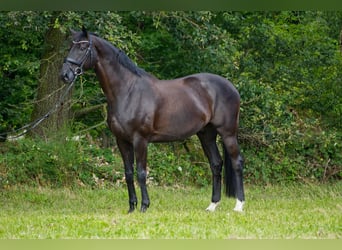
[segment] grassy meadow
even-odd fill
[[[0,217],[0,239],[131,239],[338,239],[342,238],[342,183],[313,185],[268,186],[264,187],[256,186],[246,186],[246,204],[244,213],[239,213],[232,211],[236,200],[223,198],[220,205],[214,213],[206,212],[205,208],[210,204],[211,188],[187,188],[149,187],[151,202],[151,208],[144,214],[137,211],[132,214],[127,214],[128,207],[127,192],[125,186],[119,186],[111,188],[96,189],[84,188],[71,189],[65,188],[58,189],[23,187],[15,187],[1,190]]]

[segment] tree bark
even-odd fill
[[[340,36],[340,51],[342,55],[342,29],[341,27]]]
[[[65,49],[63,45],[66,39],[66,35],[58,28],[53,27],[56,21],[61,12],[54,12],[51,18],[50,27],[45,36],[44,49],[40,65],[40,75],[38,83],[38,90],[36,100],[32,114],[32,120],[34,121],[45,115],[56,106],[65,91],[64,84],[60,79],[60,71],[64,56]],[[31,135],[47,138],[54,134],[68,122],[70,106],[71,92],[65,97],[63,104],[53,113],[38,126],[32,130]]]

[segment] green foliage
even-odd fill
[[[210,184],[211,176],[211,172],[209,166],[209,164],[203,154],[201,148],[193,148],[199,144],[199,143],[192,139],[182,143],[164,144],[149,144],[149,151],[148,163],[149,173],[149,179],[152,184],[172,186],[179,186],[194,185],[202,187]],[[190,145],[194,145],[189,150]]]
[[[326,17],[327,13],[317,12],[273,12],[247,13],[243,16],[244,20],[240,17],[238,30],[234,30],[242,50],[239,66],[240,74],[237,79],[242,75],[247,74],[249,79],[253,79],[274,89],[279,95],[283,96],[281,100],[283,104],[308,111],[312,110],[316,114],[321,115],[331,125],[341,128],[341,93],[341,71],[337,69],[342,66],[341,53],[338,47],[339,36],[330,36],[331,30]],[[328,13],[338,16],[340,13]]]
[[[210,72],[222,75],[230,79],[239,90],[241,97],[240,132],[239,137],[245,161],[246,183],[267,183],[342,180],[341,140],[342,106],[342,63],[340,43],[342,12],[305,11],[253,12],[170,11],[147,12],[143,11],[121,12],[69,12],[0,12],[0,79],[0,133],[20,127],[30,120],[39,73],[39,60],[44,47],[44,37],[52,14],[58,14],[54,27],[68,34],[70,28],[78,30],[83,26],[108,40],[127,53],[129,57],[141,67],[162,79],[168,79],[198,72]],[[104,124],[106,117],[105,100],[93,72],[88,72],[80,77],[75,88],[72,108],[73,118],[73,135],[81,135],[83,139],[77,142],[61,139],[54,142],[34,141],[29,139],[22,141],[0,144],[2,154],[0,158],[1,178],[10,184],[31,182],[42,185],[71,185],[77,181],[93,186],[104,180],[123,182],[123,168],[117,149],[111,150],[106,146],[114,146],[113,139]],[[150,182],[162,185],[182,184],[208,185],[211,181],[210,170],[197,139],[190,138],[186,143],[188,149],[181,143],[149,146],[149,161]]]
[[[242,105],[240,129],[240,135],[241,147],[246,160],[245,167],[245,173],[247,182],[258,183],[273,183],[299,181],[324,181],[341,179],[342,173],[342,158],[340,153],[342,150],[342,135],[341,131],[333,129],[326,131],[320,120],[314,117],[307,117],[292,107],[285,105],[286,101],[285,98],[268,85],[263,85],[250,81],[247,78],[238,83],[238,87],[243,100]]]
[[[35,12],[0,12],[0,42],[1,46],[0,59],[0,77],[1,81],[0,88],[0,133],[18,128],[24,123],[29,120],[30,114],[32,107],[29,102],[34,98],[34,90],[37,85],[36,83],[38,76],[40,55],[45,28],[39,27],[44,23],[45,19],[44,15],[40,15]]]
[[[237,53],[236,48],[236,41],[232,39],[229,33],[214,23],[215,13],[207,11],[195,12],[165,12],[139,12],[132,15],[129,20],[132,23],[137,23],[137,25],[132,27],[133,31],[140,35],[141,39],[140,50],[140,55],[143,60],[139,60],[142,66],[160,78],[169,79],[204,71],[225,75],[229,72],[233,71],[234,65],[233,63]]]
[[[0,188],[20,184],[57,187],[64,186],[84,185],[91,186],[102,186],[107,183],[115,182],[122,179],[121,159],[119,164],[117,164],[111,150],[107,149],[100,150],[97,145],[82,144],[77,137],[69,137],[61,134],[51,141],[44,141],[40,139],[25,139],[14,142],[10,142],[4,143],[0,149],[1,156],[0,159]]]
[[[0,188],[21,184],[39,186],[50,186],[54,187],[69,186],[83,186],[102,187],[108,185],[119,184],[124,183],[124,177],[122,160],[116,148],[113,150],[109,148],[101,148],[95,143],[91,143],[85,138],[80,138],[76,136],[61,134],[48,142],[40,139],[23,139],[13,142],[2,143],[0,150]],[[211,178],[209,166],[205,159],[191,160],[192,154],[186,152],[183,144],[170,146],[167,144],[151,144],[149,148],[149,155],[148,164],[149,172],[148,181],[150,185],[191,185],[204,186],[208,185]],[[193,153],[198,154],[195,150]]]

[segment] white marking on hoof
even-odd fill
[[[213,212],[214,212],[216,208],[219,204],[219,202],[214,203],[213,201],[206,209],[206,211]]]
[[[244,201],[241,201],[237,199],[236,202],[236,204],[234,210],[235,211],[239,212],[243,212]]]

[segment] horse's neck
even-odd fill
[[[134,87],[137,84],[148,84],[149,81],[139,81],[139,77],[154,77],[149,75],[143,76],[136,74],[121,64],[117,59],[118,55],[117,55],[115,50],[108,45],[108,42],[99,38],[94,38],[94,44],[97,51],[97,55],[98,59],[95,67],[95,71],[100,82],[101,87],[103,90],[108,102],[113,103],[113,105],[120,105],[120,98],[126,98],[129,93]]]
[[[107,100],[112,102],[117,101],[117,98],[127,92],[129,88],[132,83],[132,81],[128,81],[128,79],[124,79],[124,73],[119,71],[123,70],[121,66],[120,65],[116,65],[113,67],[112,65],[108,65],[100,61],[96,64],[95,70],[96,74],[99,81],[102,89],[104,93],[107,98]],[[112,70],[115,68],[117,70]]]
[[[107,99],[108,104],[112,104],[115,105],[115,103],[120,102],[119,98],[125,96],[129,91],[132,86],[135,82],[135,76],[116,61],[114,60],[108,60],[104,58],[99,53],[99,57],[95,67],[95,71],[98,79],[100,83],[102,89]],[[107,54],[106,56],[107,58],[111,55]],[[114,53],[112,57],[115,57]]]

